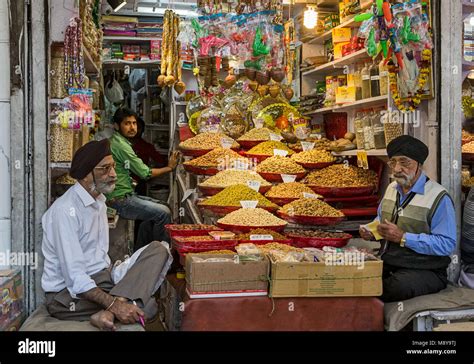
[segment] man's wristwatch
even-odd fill
[[[404,233],[400,241],[400,245],[401,247],[405,247],[406,241],[406,233]]]

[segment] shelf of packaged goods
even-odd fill
[[[373,156],[386,157],[387,153],[386,149],[374,149],[370,150],[366,150],[367,155],[369,156]],[[355,149],[356,150],[350,150],[338,152],[334,152],[333,150],[332,154],[335,156],[356,156],[359,150]]]
[[[202,224],[202,221],[201,216],[195,204],[188,198],[189,199],[186,199],[185,203],[188,209],[191,214],[192,219],[195,224]],[[180,172],[176,173],[178,185],[182,195],[184,195],[185,191],[187,190],[186,185],[184,179],[184,178]]]
[[[98,74],[100,73],[100,69],[94,61],[91,55],[87,49],[87,48],[83,46],[82,48],[83,50],[84,62],[84,66],[87,74]]]
[[[70,169],[71,166],[71,162],[51,162],[50,165],[51,168],[58,169]]]
[[[365,59],[371,59],[367,53],[366,48],[361,50],[357,51],[339,59],[319,66],[313,69],[303,72],[302,71],[302,76],[319,75],[324,75],[340,71],[342,67],[353,64]]]
[[[359,27],[361,23],[355,21],[354,17],[352,17],[352,18],[329,30],[307,41],[306,43],[311,44],[324,44],[324,42],[332,38],[332,29],[347,28],[355,28]],[[362,8],[361,11],[362,12],[369,8],[372,4],[369,3]]]
[[[360,108],[377,107],[386,105],[388,101],[388,95],[381,96],[375,97],[359,100],[349,104],[337,105],[323,108],[308,112],[303,115],[309,116],[317,114],[320,114],[332,112],[343,112],[348,111],[352,109]]]
[[[136,42],[145,41],[152,41],[157,40],[161,41],[161,36],[155,37],[140,37],[122,36],[104,36],[102,41],[115,41],[119,42],[124,41],[130,42],[128,41],[138,41]]]
[[[103,65],[121,65],[126,66],[124,65],[133,66],[156,66],[160,65],[161,61],[159,60],[153,60],[133,61],[128,61],[120,59],[109,59],[103,61]]]

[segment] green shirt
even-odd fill
[[[132,186],[132,179],[130,174],[131,172],[138,176],[141,179],[146,180],[151,177],[152,171],[136,154],[132,148],[131,142],[117,131],[115,131],[110,139],[112,155],[116,165],[117,182],[114,191],[106,195],[108,200],[122,197],[126,195],[134,193],[134,190]]]

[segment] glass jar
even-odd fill
[[[371,122],[373,131],[374,139],[374,145],[375,149],[382,149],[386,147],[385,140],[385,138],[384,127],[381,121],[380,111],[376,111],[372,113]]]
[[[388,65],[386,64],[384,59],[382,59],[382,60],[379,64],[380,88],[380,95],[386,95],[388,94],[389,80],[389,74]]]
[[[378,64],[373,63],[370,67],[370,82],[371,92],[370,90],[371,97],[377,97],[381,95],[380,90],[380,83],[379,68]]]
[[[364,149],[368,150],[373,149],[375,149],[374,137],[374,133],[372,128],[371,119],[372,118],[371,113],[366,112],[363,117],[362,120],[363,129],[364,137]]]
[[[357,149],[361,150],[364,149],[365,140],[364,137],[364,130],[362,122],[362,119],[363,113],[359,112],[358,111],[354,120],[354,128],[356,136],[356,141]]]
[[[362,99],[370,98],[371,92],[370,88],[371,86],[370,72],[369,65],[365,64],[361,71],[362,89]]]

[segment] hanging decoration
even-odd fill
[[[64,85],[66,93],[68,93],[70,88],[85,88],[85,75],[84,60],[82,42],[82,26],[80,18],[76,17],[71,19],[69,24],[65,31],[64,48]]]

